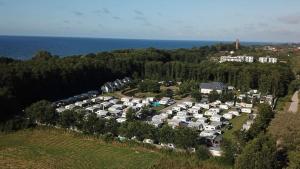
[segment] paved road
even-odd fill
[[[298,95],[299,91],[296,91],[293,96],[292,98],[292,102],[289,108],[289,112],[296,113],[298,112],[298,108],[299,100]]]

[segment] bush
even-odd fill
[[[27,116],[31,120],[35,122],[36,122],[48,125],[55,124],[56,124],[58,117],[58,115],[55,110],[53,106],[52,108],[51,102],[44,100],[42,100],[35,103],[34,103],[25,109],[25,112]]]
[[[203,145],[199,146],[196,150],[196,154],[198,159],[202,161],[205,160],[209,159],[210,157],[210,153],[207,147]]]
[[[0,132],[11,132],[16,131],[22,129],[31,128],[29,127],[34,127],[34,123],[33,125],[30,120],[24,118],[18,117],[10,120],[5,121],[7,122],[1,122],[0,125]]]
[[[109,133],[103,135],[103,140],[107,143],[111,143],[114,139],[114,138],[113,134]]]
[[[202,96],[200,92],[198,90],[194,90],[194,92],[193,90],[191,94],[192,98],[194,98],[196,102],[200,102],[202,98]]]

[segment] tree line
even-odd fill
[[[288,90],[288,85],[294,78],[293,74],[290,68],[287,64],[263,64],[255,63],[251,64],[241,63],[227,63],[221,64],[211,61],[209,58],[222,50],[228,50],[235,46],[230,45],[218,45],[214,46],[189,49],[165,50],[160,50],[151,48],[147,49],[140,49],[118,50],[110,52],[104,52],[93,54],[73,56],[61,58],[52,55],[48,52],[42,51],[38,52],[31,60],[22,61],[4,58],[0,59],[0,104],[2,110],[0,115],[2,122],[18,114],[22,116],[22,111],[27,106],[36,101],[44,99],[52,101],[64,98],[90,90],[99,89],[103,83],[127,76],[138,79],[161,80],[188,81],[202,82],[213,81],[221,81],[228,84],[233,85],[242,90],[247,90],[250,88],[256,88],[263,92],[281,96],[286,94]],[[250,50],[244,46],[245,50]],[[147,86],[142,86],[142,88],[147,88]]]
[[[67,110],[58,114],[49,101],[41,100],[31,105],[25,109],[25,116],[20,123],[25,128],[32,127],[36,125],[41,125],[54,126],[73,130],[84,133],[83,134],[108,136],[113,139],[119,136],[122,136],[128,139],[134,139],[141,142],[145,139],[151,139],[154,143],[159,144],[159,143],[172,144],[179,148],[186,149],[198,146],[205,143],[199,141],[198,136],[199,133],[195,130],[185,127],[181,127],[174,129],[165,124],[162,128],[157,128],[143,121],[147,115],[154,113],[150,109],[144,108],[139,115],[135,112],[135,118],[129,118],[133,112],[130,108],[127,113],[128,119],[126,122],[120,124],[114,119],[106,119],[98,117],[95,113],[90,113],[84,110]]]

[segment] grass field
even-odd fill
[[[116,168],[121,169],[136,169],[141,169],[145,168],[156,169],[166,169],[170,168],[175,169],[217,169],[224,168],[217,164],[212,160],[201,162],[198,161],[195,155],[173,154],[163,153],[158,150],[152,150],[137,146],[130,146],[118,143],[106,143],[101,140],[75,133],[66,132],[65,130],[45,128],[36,128],[38,129],[25,130],[7,134],[0,133],[0,168],[7,169],[63,169],[67,168],[84,169],[91,169],[95,168],[112,169]]]
[[[245,122],[247,121],[248,117],[248,115],[244,113],[241,115],[242,116],[236,117],[230,121],[232,124],[233,128],[229,130],[226,130],[223,136],[224,136],[224,138],[231,140],[235,139],[234,138],[233,133],[236,131],[240,130]]]
[[[131,148],[120,145],[108,144],[95,139],[79,136],[59,130],[49,129],[36,129],[32,130],[21,131],[11,134],[0,134],[0,168],[14,168],[18,169],[25,168],[101,168],[148,168],[154,165],[160,158],[160,153],[140,148]]]

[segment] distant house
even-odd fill
[[[241,111],[243,113],[248,113],[248,114],[252,113],[252,109],[250,108],[242,108]]]
[[[221,122],[223,118],[221,115],[218,115],[217,114],[213,115],[210,119],[210,121]]]
[[[232,119],[233,118],[233,114],[229,113],[225,113],[224,115],[223,113],[223,117],[228,120]]]
[[[126,78],[122,79],[122,82],[125,84],[127,84],[133,81],[128,77],[124,77]]]
[[[114,92],[115,90],[123,88],[124,86],[128,84],[132,81],[129,77],[125,77],[124,79],[120,80],[121,79],[116,79],[116,80],[112,82],[108,82],[104,84],[101,88],[101,90],[103,93],[107,93]]]
[[[225,92],[227,90],[227,86],[224,84],[220,82],[212,82],[210,83],[201,83],[200,86],[200,92],[203,94],[208,94],[215,90],[216,91],[220,94],[223,92]]]
[[[278,59],[277,58],[266,56],[268,57],[259,57],[259,62],[262,63],[277,63],[278,61]]]
[[[110,83],[109,82],[105,84],[101,87],[101,91],[104,93],[109,93],[114,91],[115,90],[114,86]]]
[[[254,61],[254,57],[252,56],[248,56],[244,55],[242,56],[222,56],[220,57],[220,61],[219,61],[220,63],[227,62],[242,62],[253,63]]]
[[[187,127],[192,128],[198,130],[203,130],[203,124],[200,122],[189,122]]]
[[[166,105],[170,102],[171,98],[167,97],[163,97],[159,102],[159,104],[164,105]]]

